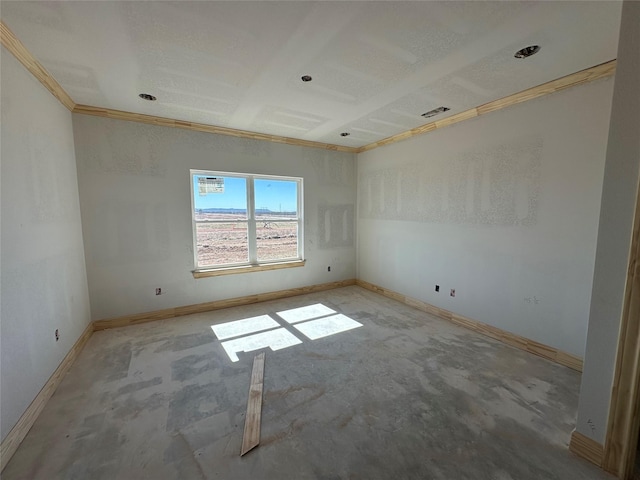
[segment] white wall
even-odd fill
[[[358,155],[358,278],[580,356],[584,354],[592,283],[600,201],[613,80],[605,79],[502,110],[395,144]],[[448,296],[451,288],[457,289],[455,298]],[[434,291],[435,283],[441,286],[440,294]]]
[[[626,1],[623,6],[618,55],[618,64],[615,83],[603,188],[593,289],[589,322],[589,327],[576,430],[598,442],[604,444],[607,425],[627,274],[631,242],[631,238],[640,172],[640,97],[638,90],[640,79],[640,2]]]
[[[333,281],[355,278],[355,229],[356,169],[354,156],[350,154],[210,134],[74,114],[73,118],[78,166],[79,188],[92,314],[94,320]],[[193,251],[189,169],[200,169],[304,177],[305,267],[198,279],[192,278]],[[342,215],[345,211],[349,219],[347,229],[343,229]],[[155,296],[155,287],[162,288],[163,295]],[[335,218],[327,222],[327,212]]]
[[[3,440],[86,327],[90,319],[90,313],[81,227],[71,114],[10,54],[3,48],[1,58],[1,95],[2,109],[1,138],[1,323],[1,360],[0,429]],[[56,343],[54,334],[57,328],[62,338]]]

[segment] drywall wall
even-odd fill
[[[0,429],[3,440],[90,322],[90,313],[80,216],[71,114],[10,54],[3,48],[1,58],[1,259],[1,395]],[[54,333],[57,328],[61,338],[57,342]]]
[[[358,155],[358,278],[579,356],[584,354],[594,263],[600,199],[613,80],[605,79],[502,110],[415,138]]]
[[[618,64],[615,82],[603,187],[588,335],[576,430],[599,443],[604,444],[608,418],[617,348],[620,329],[633,223],[640,172],[640,97],[638,90],[640,79],[640,2],[626,1],[623,6],[618,55]]]
[[[73,118],[78,166],[79,188],[92,314],[95,320],[265,292],[347,279],[355,277],[355,234],[356,166],[353,154],[307,148],[74,114]],[[191,216],[190,169],[304,177],[304,255],[307,261],[304,267],[194,279],[191,273],[194,267]],[[162,295],[155,296],[156,287],[162,288]]]

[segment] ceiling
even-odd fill
[[[443,105],[452,110],[433,118],[440,119],[615,58],[622,2],[568,1],[519,2],[341,1],[332,2],[160,1],[1,1],[0,17],[77,103],[357,148],[430,122],[420,115]],[[539,54],[523,60],[513,58],[516,51],[533,43],[542,46]],[[137,94],[145,92],[158,97],[154,103],[140,99]],[[301,82],[303,74],[313,76],[312,82]]]

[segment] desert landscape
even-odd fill
[[[215,223],[197,223],[197,245],[198,263],[199,267],[238,263],[244,263],[248,261],[248,246],[246,213],[217,213],[204,212],[196,214],[196,221],[215,220]],[[296,221],[286,220],[291,219],[291,215],[268,214],[270,215],[258,215],[256,223],[257,253],[259,262],[297,257],[297,250],[298,234]]]

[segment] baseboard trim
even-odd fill
[[[604,448],[601,444],[574,430],[571,435],[571,438],[569,446],[569,450],[580,457],[585,459],[599,467],[602,467],[604,456]]]
[[[272,300],[295,296],[354,285],[356,284],[355,278],[346,280],[313,285],[234,298],[165,309],[155,311],[96,321],[93,323],[94,331],[140,324],[159,320],[172,318],[196,313],[200,313]]]
[[[582,373],[583,362],[581,358],[574,355],[509,332],[457,314],[452,312],[412,298],[393,291],[359,279],[355,283],[364,288],[441,318],[512,346],[565,366]]]
[[[5,438],[0,445],[0,472],[4,469],[46,405],[48,401],[54,393],[69,369],[74,362],[93,333],[93,324],[89,323],[81,335],[66,355],[60,364],[22,415],[18,421]]]

